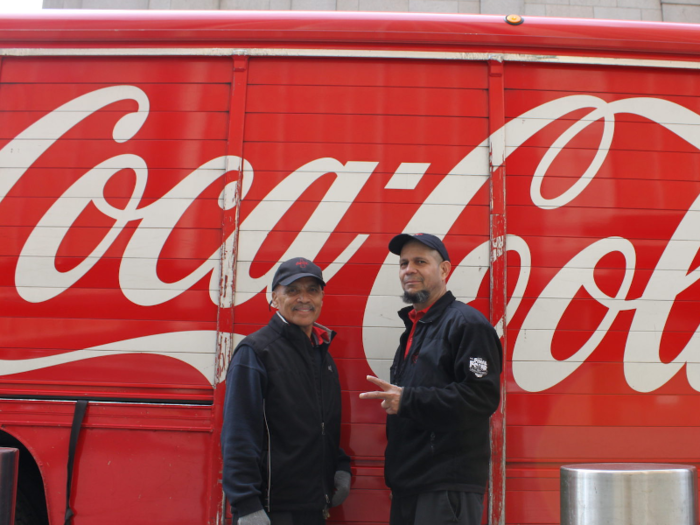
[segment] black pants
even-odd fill
[[[483,512],[483,494],[467,492],[437,491],[424,493],[413,496],[392,499],[390,521],[390,525],[480,525]]]
[[[323,525],[326,523],[321,511],[316,511],[314,512],[289,512],[273,513],[269,515],[271,521],[271,525]]]

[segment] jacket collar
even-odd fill
[[[275,331],[285,337],[293,341],[298,338],[302,338],[310,342],[310,340],[299,326],[290,323],[280,315],[277,311],[271,318],[268,324]],[[336,332],[318,323],[314,323],[314,326],[324,331],[327,336],[327,341],[323,341],[323,343],[329,344],[336,335]]]
[[[444,312],[456,299],[450,290],[445,292],[429,309],[425,315],[421,318],[420,322],[429,323],[442,316]],[[413,308],[413,306],[407,306],[399,311],[398,313],[401,319],[407,324],[412,324],[409,318],[409,313]]]

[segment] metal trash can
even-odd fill
[[[19,450],[15,448],[8,448],[0,447],[0,525],[13,525],[15,517],[15,505],[17,486],[19,455]]]
[[[698,525],[698,503],[697,472],[695,466],[669,464],[618,463],[567,465],[561,467],[561,525]]]

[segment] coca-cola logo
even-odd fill
[[[239,307],[266,292],[278,265],[273,263],[263,272],[251,270],[266,236],[310,187],[330,172],[335,176],[307,220],[277,260],[303,255],[312,260],[323,250],[330,235],[317,232],[334,232],[373,174],[379,162],[363,159],[342,162],[334,158],[317,158],[281,179],[246,215],[239,226],[235,296],[219,293],[219,283],[232,278],[234,269],[224,266],[227,275],[221,275],[220,254],[231,256],[235,245],[233,232],[200,266],[176,281],[165,281],[156,266],[176,224],[204,191],[231,171],[243,171],[243,188],[227,183],[217,201],[221,210],[233,211],[256,184],[254,165],[234,155],[217,157],[201,165],[156,201],[144,203],[143,192],[149,176],[146,160],[135,154],[124,154],[104,160],[79,178],[46,211],[29,234],[18,255],[14,280],[17,294],[27,303],[46,303],[70,289],[104,257],[125,225],[136,224],[118,260],[118,281],[121,292],[133,304],[147,309],[173,300],[209,276],[209,300],[219,308]],[[515,235],[484,242],[455,263],[449,286],[462,301],[473,301],[489,268],[489,257],[509,252],[520,260],[515,282],[510,291],[505,320],[496,324],[502,332],[517,314],[523,319],[516,333],[512,334],[512,374],[519,388],[533,392],[547,390],[572,375],[589,357],[623,311],[634,315],[624,346],[624,375],[630,388],[644,393],[658,389],[685,366],[691,387],[700,391],[700,358],[697,332],[670,363],[659,358],[660,341],[676,297],[700,279],[694,262],[700,247],[700,201],[696,198],[668,241],[640,296],[630,297],[630,288],[637,264],[634,243],[616,234],[593,240],[556,271],[526,311],[520,311],[531,276],[532,249],[526,237]],[[610,102],[594,96],[573,95],[546,102],[515,118],[464,156],[427,196],[401,231],[429,231],[441,237],[448,235],[459,217],[489,180],[488,145],[496,158],[508,158],[554,120],[586,109],[587,114],[571,123],[547,148],[530,179],[531,205],[540,210],[564,209],[584,194],[605,161],[615,135],[616,116],[623,114],[645,118],[700,150],[700,115],[678,104],[658,98],[626,98]],[[132,85],[99,89],[75,99],[36,121],[0,150],[0,202],[46,150],[74,126],[107,105],[128,99],[136,103],[139,109],[121,118],[113,128],[113,140],[128,143],[149,117],[149,99],[143,91]],[[367,361],[376,374],[386,376],[400,322],[393,313],[400,307],[394,255],[387,252],[373,275],[373,285],[364,307],[362,341]],[[202,330],[156,334],[100,346],[105,353],[122,353],[131,347],[139,352],[161,354],[185,361],[214,382],[214,365],[210,354],[188,354],[181,349],[216,345],[216,330]],[[597,150],[578,178],[559,194],[546,196],[541,189],[550,169],[567,145],[593,123],[605,123]],[[579,349],[565,359],[554,358],[551,348],[560,322],[579,292],[584,291],[606,311]],[[112,223],[88,256],[69,270],[58,270],[55,259],[76,218],[90,205]],[[43,358],[2,360],[2,374],[12,374],[85,359],[86,349]],[[360,233],[346,239],[324,270],[325,282],[331,281],[362,247],[370,234]],[[616,254],[624,260],[622,280],[613,294],[599,286],[595,270],[601,260]],[[104,192],[113,176],[126,168],[133,171],[136,181],[125,205],[112,205]],[[411,189],[417,183],[405,173],[421,175],[428,167],[418,163],[403,163],[386,187]]]

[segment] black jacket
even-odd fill
[[[490,456],[489,419],[499,405],[502,352],[500,341],[494,329],[480,312],[456,300],[451,293],[447,291],[417,323],[409,356],[404,360],[406,344],[412,325],[408,315],[412,307],[403,308],[399,313],[406,326],[391,369],[391,383],[404,387],[398,415],[387,416],[386,483],[397,497],[436,490],[483,492],[487,483]]]
[[[316,348],[298,326],[286,323],[279,315],[274,315],[267,326],[248,336],[238,345],[228,372],[224,420],[222,431],[223,485],[235,517],[245,515],[265,507],[268,512],[300,511],[319,511],[328,506],[334,490],[334,473],[338,470],[350,471],[350,460],[339,447],[341,422],[341,395],[337,369],[325,342]],[[325,328],[330,339],[336,334]]]

